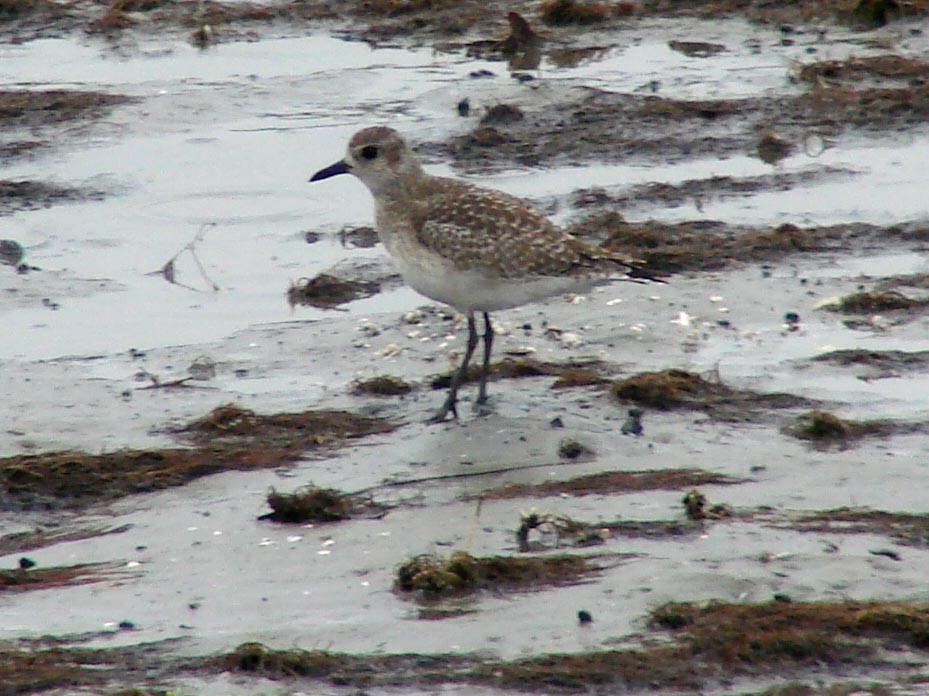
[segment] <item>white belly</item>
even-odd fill
[[[589,281],[566,277],[498,278],[470,270],[462,271],[436,256],[429,259],[395,255],[392,260],[406,283],[426,297],[449,305],[462,312],[483,311],[489,312],[519,306],[544,299],[551,296],[582,289],[591,285]]]

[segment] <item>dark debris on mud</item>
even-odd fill
[[[866,437],[886,437],[901,432],[916,432],[924,429],[924,426],[899,423],[885,420],[857,421],[843,419],[827,411],[814,410],[797,416],[795,420],[782,428],[783,432],[799,439],[811,441],[821,446],[836,445],[846,447],[856,441]]]
[[[343,411],[314,411],[263,415],[231,405],[217,407],[209,415],[174,431],[192,441],[195,447],[152,450],[124,450],[99,454],[66,451],[14,456],[0,459],[0,509],[23,509],[75,507],[132,494],[181,485],[197,478],[222,471],[267,468],[292,463],[309,450],[336,446],[348,440],[372,434],[389,432],[394,426],[383,419],[364,417]]]
[[[929,298],[912,298],[893,290],[872,292],[868,291],[857,292],[839,299],[834,305],[825,305],[824,309],[850,314],[871,314],[883,312],[891,312],[901,310],[914,310],[919,309],[924,311],[929,305]]]
[[[867,380],[897,377],[907,373],[929,371],[929,351],[918,351],[910,352],[895,350],[844,349],[832,351],[810,358],[811,362],[823,363],[841,367],[861,368],[864,372],[858,378]]]
[[[99,690],[116,679],[150,683],[180,674],[205,677],[226,672],[272,680],[289,679],[306,688],[322,683],[345,688],[475,686],[540,693],[627,693],[629,689],[670,689],[693,692],[711,689],[735,677],[778,679],[869,674],[869,670],[901,668],[901,658],[929,652],[929,605],[904,602],[771,602],[762,604],[672,603],[658,607],[650,615],[649,628],[666,633],[669,640],[649,641],[639,648],[603,649],[565,654],[543,654],[507,662],[475,654],[358,654],[294,648],[275,649],[257,642],[244,643],[225,654],[180,658],[167,656],[162,645],[148,644],[95,650],[58,644],[34,645],[22,642],[0,644],[0,668],[8,694],[26,694],[57,688],[90,687]]]
[[[118,534],[129,530],[132,526],[127,524],[115,526],[79,527],[59,526],[48,528],[38,528],[28,531],[15,532],[0,536],[0,556],[24,552],[64,543],[97,537],[110,534]]]
[[[809,603],[773,601],[765,604],[673,603],[659,607],[651,614],[650,627],[670,633],[670,642],[653,642],[639,649],[605,649],[567,654],[546,654],[505,662],[472,655],[357,655],[293,649],[275,650],[259,643],[245,643],[226,656],[216,657],[213,668],[269,678],[300,677],[355,688],[466,684],[535,693],[626,693],[630,688],[671,689],[693,692],[713,688],[724,675],[759,678],[822,677],[824,671],[846,676],[851,668],[862,670],[889,667],[909,650],[929,651],[929,606],[903,602],[825,602]]]
[[[569,196],[572,207],[582,210],[589,208],[595,209],[608,207],[614,211],[620,211],[641,203],[671,207],[687,205],[726,197],[749,196],[764,191],[786,191],[800,186],[849,177],[852,173],[847,170],[827,167],[826,168],[795,172],[775,172],[757,176],[737,177],[717,175],[701,179],[693,179],[674,184],[659,182],[651,182],[615,192],[598,187],[577,189]],[[776,147],[770,134],[759,142],[759,147]],[[591,234],[593,230],[585,230],[584,234]]]
[[[72,645],[94,636],[79,636],[72,639],[46,636],[35,640],[22,639],[14,642],[0,642],[0,673],[3,677],[0,694],[11,695],[47,693],[53,690],[57,693],[86,693],[134,696],[162,696],[170,693],[163,690],[141,691],[135,689],[121,690],[117,684],[146,683],[190,670],[203,671],[214,662],[214,658],[193,658],[187,659],[165,656],[165,643],[145,643],[138,645],[98,649],[79,647]]]
[[[86,563],[67,566],[40,567],[8,569],[0,569],[0,596],[4,593],[29,591],[95,583],[125,577],[128,572],[123,564],[115,563]]]
[[[731,485],[746,482],[738,478],[694,468],[695,469],[665,469],[638,471],[609,471],[590,474],[562,481],[546,481],[530,484],[511,484],[483,491],[479,496],[470,495],[464,498],[470,500],[479,497],[483,499],[509,499],[531,497],[579,496],[636,492],[651,490],[675,490],[701,485]]]
[[[575,31],[591,28],[614,29],[628,25],[630,18],[652,16],[718,18],[732,15],[767,24],[789,22],[838,21],[869,29],[902,19],[917,19],[927,14],[926,2],[916,0],[904,3],[893,0],[861,0],[837,3],[832,0],[803,0],[789,4],[732,0],[703,0],[685,3],[674,0],[605,3],[592,0],[546,0],[542,3],[519,0],[505,3],[474,0],[300,0],[286,0],[272,4],[219,2],[188,3],[177,0],[119,0],[103,6],[90,2],[56,2],[52,0],[0,0],[0,24],[21,35],[50,36],[76,30],[118,35],[127,31],[187,31],[204,26],[214,27],[220,37],[240,38],[270,23],[300,25],[324,21],[339,28],[349,36],[374,43],[401,38],[422,41],[480,35],[502,35],[508,12],[520,11],[529,22],[547,24],[546,37],[562,42]]]
[[[46,208],[58,203],[92,200],[99,200],[105,196],[105,192],[97,190],[84,189],[79,187],[63,186],[44,182],[24,180],[16,181],[0,180],[0,215],[7,215],[18,211],[31,210]]]
[[[299,305],[306,305],[324,309],[331,309],[352,301],[372,296],[380,292],[380,286],[377,282],[339,278],[327,273],[322,273],[312,278],[303,278],[291,285],[287,292],[287,299],[292,306]]]
[[[543,513],[533,509],[522,514],[520,524],[515,533],[518,551],[523,552],[536,552],[565,546],[578,548],[601,545],[615,537],[663,539],[675,539],[704,531],[705,525],[686,520],[651,521],[617,520],[592,523],[577,520],[566,515]]]
[[[923,61],[895,54],[885,54],[874,56],[853,56],[845,60],[827,60],[810,63],[802,66],[797,74],[800,80],[818,86],[841,84],[858,88],[867,80],[878,81],[894,80],[908,86],[924,82],[929,76],[929,64]]]
[[[310,522],[321,523],[342,521],[360,516],[371,517],[382,517],[389,508],[384,505],[375,503],[369,496],[361,494],[348,494],[335,489],[319,487],[309,484],[291,493],[283,493],[272,488],[267,497],[267,501],[273,512],[258,517],[262,520],[266,519],[283,523],[306,523]]]
[[[695,488],[687,492],[681,501],[684,507],[686,516],[690,521],[713,520],[718,520],[728,518],[733,516],[733,511],[729,505],[722,503],[710,503],[705,494]]]
[[[66,124],[90,122],[102,118],[120,105],[136,102],[137,98],[104,92],[73,90],[35,90],[0,89],[0,154],[5,158],[27,157],[54,147],[64,136],[61,127]],[[31,181],[0,181],[0,214],[7,214],[11,211],[44,207],[63,200],[84,200],[102,197],[102,192]],[[0,0],[0,37],[3,31],[4,11],[14,5],[21,9],[27,6],[40,10],[60,7],[54,3],[41,0],[13,0],[8,7]]]
[[[765,394],[736,389],[724,384],[715,376],[711,380],[684,370],[671,369],[661,371],[640,373],[613,383],[610,388],[612,395],[618,399],[661,410],[683,409],[700,410],[715,419],[730,422],[753,422],[769,419],[768,412],[775,409],[809,408],[816,405],[817,401],[794,395],[779,393]]]
[[[857,534],[872,534],[890,537],[897,543],[920,548],[929,548],[929,514],[917,514],[876,510],[865,508],[852,508],[844,507],[835,509],[803,514],[789,522],[789,526],[798,530],[822,533]]]
[[[97,118],[101,117],[117,106],[137,101],[132,97],[104,92],[61,90],[0,90],[0,122],[6,130],[19,127],[32,129],[43,126],[55,125],[68,121]]]
[[[398,377],[391,375],[379,375],[374,377],[362,380],[358,380],[352,384],[351,389],[352,393],[358,395],[387,396],[400,396],[408,394],[414,389],[413,385]]]
[[[917,222],[887,227],[858,223],[806,228],[787,223],[772,229],[743,228],[712,220],[691,221],[671,224],[652,221],[633,223],[626,221],[620,213],[612,209],[611,197],[595,193],[586,200],[598,197],[604,209],[588,214],[569,228],[571,234],[596,240],[608,249],[636,255],[648,271],[667,273],[717,271],[738,263],[774,262],[795,254],[845,251],[850,247],[862,250],[871,248],[885,250],[890,243],[921,248],[929,236],[929,228],[923,223]]]
[[[447,559],[434,554],[425,554],[413,557],[399,566],[396,572],[395,589],[402,594],[412,594],[419,599],[430,600],[449,595],[458,596],[483,590],[500,591],[512,591],[575,584],[604,570],[606,566],[595,558],[569,555],[550,555],[534,557],[509,556],[477,557],[463,551],[455,551]]]
[[[929,297],[912,297],[896,290],[863,290],[853,294],[821,303],[819,309],[844,314],[847,318],[842,321],[844,325],[852,330],[883,331],[889,327],[908,323],[923,318],[929,310]]]
[[[337,444],[347,439],[362,437],[366,435],[389,432],[394,427],[383,419],[361,416],[346,411],[332,410],[311,410],[293,413],[261,414],[231,404],[218,407],[205,416],[175,431],[188,437],[198,444],[207,444],[215,448],[218,444],[226,443],[280,448],[302,452],[311,448]]]
[[[506,358],[489,366],[489,380],[526,378],[546,376],[558,378],[551,385],[553,389],[562,389],[576,387],[605,385],[609,383],[609,379],[606,375],[610,368],[607,364],[596,360],[557,362],[540,361],[530,358]],[[447,389],[455,372],[451,371],[434,377],[430,383],[431,389]],[[482,367],[473,364],[465,374],[462,383],[473,383],[479,380]]]
[[[472,132],[452,138],[447,144],[425,144],[422,151],[440,158],[451,158],[464,170],[476,173],[506,169],[516,163],[523,166],[581,165],[592,160],[628,160],[636,158],[673,162],[700,157],[752,154],[773,162],[781,158],[765,158],[759,133],[774,132],[788,148],[803,148],[809,135],[834,136],[851,127],[865,131],[882,131],[920,126],[929,110],[929,87],[877,87],[870,89],[855,89],[838,86],[821,88],[793,97],[687,101],[663,97],[610,93],[588,88],[578,95],[578,89],[537,111],[523,110],[524,119],[494,126],[478,125]],[[698,140],[693,139],[694,128],[702,133]]]

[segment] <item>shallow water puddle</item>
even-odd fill
[[[650,94],[681,99],[735,99],[758,96],[770,92],[792,91],[790,76],[800,65],[817,60],[843,60],[849,57],[886,53],[888,43],[893,42],[895,51],[922,50],[918,35],[899,35],[892,26],[885,30],[885,36],[851,31],[833,26],[767,27],[732,18],[706,22],[686,22],[658,19],[637,21],[633,31],[617,47],[614,36],[592,32],[588,40],[591,49],[578,51],[578,64],[570,66],[547,57],[542,64],[542,74],[546,78],[580,80],[588,85],[611,91]]]
[[[430,51],[372,50],[367,45],[320,37],[222,45],[201,53],[184,46],[125,59],[62,39],[5,47],[1,70],[21,84],[56,80],[53,85],[112,90],[146,97],[140,104],[111,115],[104,124],[88,126],[90,140],[51,158],[9,164],[0,171],[2,177],[87,182],[113,192],[104,200],[62,206],[6,219],[4,235],[26,246],[29,262],[49,271],[66,268],[81,276],[112,279],[122,287],[118,295],[71,299],[66,285],[53,297],[60,307],[52,316],[45,307],[11,309],[5,316],[6,331],[0,337],[0,354],[25,359],[212,340],[256,322],[289,320],[295,317],[284,298],[289,281],[315,273],[348,255],[337,243],[318,243],[309,248],[302,238],[305,230],[335,231],[346,223],[369,223],[374,207],[360,185],[347,179],[313,190],[306,180],[315,169],[341,156],[347,137],[359,125],[387,118],[410,122],[422,117],[414,105],[417,98],[460,78],[465,68],[447,57],[438,65]],[[180,254],[175,265],[177,282],[194,287],[198,292],[167,284],[162,276],[152,275],[192,240],[204,224],[208,224],[194,250],[208,277],[201,277],[190,254]],[[60,61],[75,65],[76,80],[61,83]],[[42,272],[28,277],[32,283],[43,283]],[[300,316],[319,316],[318,312],[300,309]]]
[[[346,224],[370,224],[374,208],[363,186],[346,178],[311,187],[305,179],[318,167],[339,157],[350,132],[374,121],[394,120],[418,136],[467,127],[453,111],[465,85],[488,103],[525,89],[504,76],[506,66],[421,50],[372,49],[365,44],[318,36],[219,45],[202,52],[188,45],[147,45],[131,58],[94,44],[52,39],[0,47],[0,77],[17,85],[103,88],[144,97],[140,104],[120,109],[101,124],[88,126],[89,140],[33,162],[13,162],[0,171],[5,178],[30,178],[83,183],[113,192],[106,199],[17,214],[5,220],[5,235],[27,246],[29,262],[51,271],[66,268],[81,276],[114,280],[122,290],[81,299],[70,299],[67,286],[48,290],[59,309],[21,307],[6,312],[0,355],[29,359],[214,340],[249,324],[321,317],[317,310],[301,308],[296,316],[283,299],[288,282],[314,274],[351,254],[335,243],[304,244],[304,231],[334,232]],[[700,201],[701,211],[686,205],[660,211],[660,218],[670,220],[699,216],[746,223],[826,223],[846,220],[905,219],[925,210],[917,169],[928,145],[826,151],[816,160],[800,154],[782,164],[782,171],[798,171],[809,166],[866,166],[866,171],[848,181],[725,200]],[[620,90],[655,73],[688,83],[695,97],[721,97],[727,84],[753,95],[775,86],[774,80],[732,80],[731,72],[758,66],[752,36],[773,45],[778,32],[758,32],[739,22],[725,25],[732,50],[705,59],[686,56],[653,35],[667,27],[645,30],[642,39],[608,59],[540,74]],[[665,165],[607,166],[524,171],[496,176],[489,183],[531,198],[564,195],[578,186],[610,186],[661,181],[670,183],[709,176],[759,176],[771,169],[749,155]],[[204,224],[211,224],[194,249],[208,276],[202,278],[190,254],[179,255],[176,280],[200,292],[171,285],[153,274],[192,240]],[[886,196],[855,197],[857,187],[878,185],[895,191],[893,211]],[[468,72],[490,67],[498,79],[467,81]],[[362,311],[376,311],[383,306],[377,296],[364,303]],[[782,86],[789,68],[786,62],[776,68]],[[62,80],[61,63],[70,65],[68,80]]]

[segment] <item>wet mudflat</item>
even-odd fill
[[[0,239],[0,373],[5,409],[0,456],[0,693],[96,694],[507,693],[923,694],[929,668],[925,579],[929,566],[924,463],[929,444],[925,160],[929,150],[929,51],[923,3],[578,3],[565,0],[489,8],[486,3],[69,3],[0,1]],[[370,232],[372,206],[365,191],[348,177],[309,186],[307,175],[338,158],[352,131],[376,123],[394,124],[414,142],[428,167],[523,195],[578,235],[640,259],[668,285],[618,284],[498,314],[490,413],[472,413],[466,386],[460,422],[426,426],[463,346],[464,319],[402,287]]]

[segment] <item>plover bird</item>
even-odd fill
[[[553,295],[579,290],[610,280],[660,281],[627,257],[586,244],[556,226],[521,198],[454,179],[429,175],[400,134],[388,127],[370,127],[357,132],[350,140],[345,158],[313,174],[311,183],[349,172],[364,182],[375,198],[377,234],[407,284],[427,297],[449,305],[467,316],[469,334],[464,357],[452,379],[445,401],[431,421],[440,422],[457,414],[458,391],[479,341],[475,313],[483,313],[483,369],[480,377],[477,404],[487,401],[487,380],[494,333],[488,313],[537,301]]]

